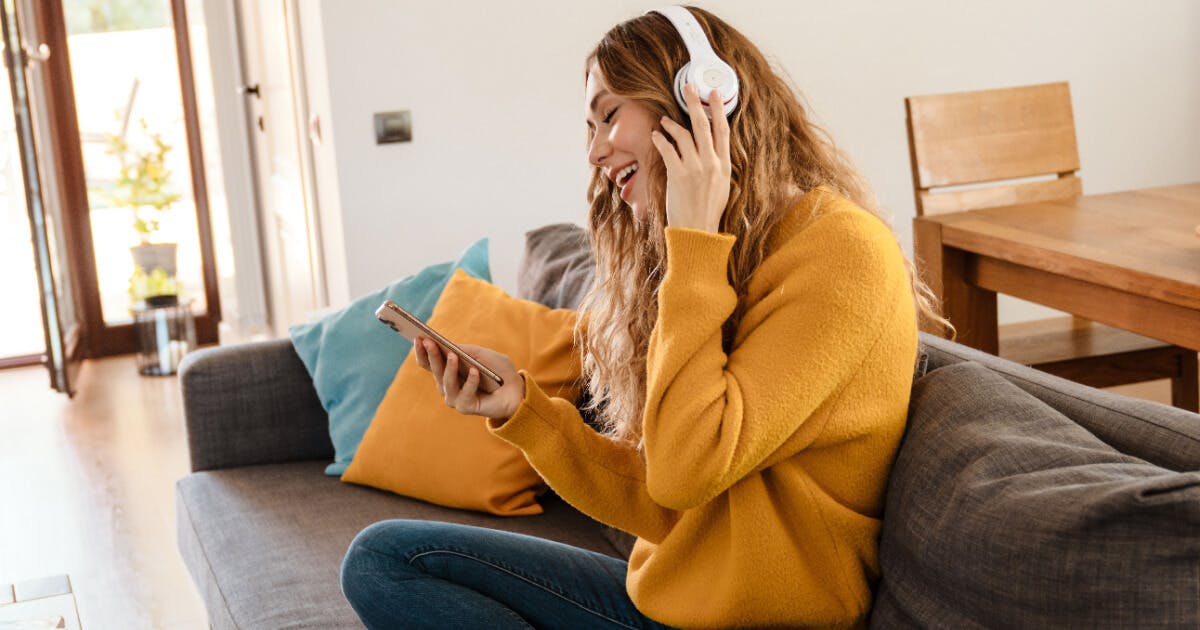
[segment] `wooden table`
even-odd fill
[[[914,249],[925,280],[941,299],[945,315],[956,326],[958,342],[995,354],[998,350],[996,293],[1006,294],[1191,349],[1200,350],[1200,182],[1189,184],[1079,197],[1052,202],[1029,203],[917,218],[914,222]]]

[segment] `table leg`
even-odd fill
[[[998,354],[998,327],[996,293],[979,287],[970,282],[972,255],[948,246],[942,241],[942,224],[919,217],[914,220],[914,245],[915,261],[923,279],[931,288],[940,300],[943,314],[955,327],[955,341],[992,354]]]

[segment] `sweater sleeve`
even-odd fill
[[[522,371],[526,386],[525,398],[517,412],[501,425],[492,419],[487,420],[489,429],[496,435],[522,449],[531,465],[564,500],[595,519],[652,542],[660,542],[678,518],[678,513],[654,503],[647,490],[644,465],[640,454],[631,446],[616,442],[598,433],[585,423],[574,405],[565,399],[548,397],[529,375]]]
[[[883,224],[862,212],[837,212],[819,218],[761,266],[750,286],[749,305],[727,356],[722,346],[722,326],[736,307],[737,297],[726,272],[734,236],[679,228],[666,228],[667,270],[660,289],[658,317],[649,342],[647,396],[643,419],[648,492],[655,503],[682,511],[705,503],[762,466],[786,443],[790,454],[810,445],[821,431],[818,410],[832,401],[854,375],[896,309],[902,286],[908,287],[899,248]]]

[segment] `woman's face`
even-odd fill
[[[593,136],[588,151],[588,159],[591,164],[602,169],[602,173],[619,189],[621,199],[631,207],[635,218],[643,222],[649,215],[649,195],[646,180],[650,171],[647,167],[661,158],[651,140],[651,132],[660,126],[657,117],[650,109],[636,101],[611,93],[598,67],[593,65],[587,77],[585,95],[587,125]]]

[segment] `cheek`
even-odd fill
[[[660,157],[656,151],[653,156],[650,156],[639,171],[639,179],[638,186],[644,200],[654,207],[664,207],[667,180],[665,167]]]
[[[640,152],[642,153],[641,157],[643,161],[652,161],[654,160],[661,161],[661,155],[651,138],[651,134],[654,128],[652,127],[644,130],[642,137],[643,139]]]

